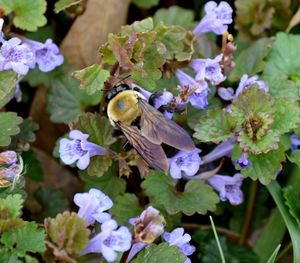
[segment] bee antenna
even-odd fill
[[[131,75],[129,75],[124,77],[120,80],[119,81],[117,84],[120,83],[125,80],[131,77]]]

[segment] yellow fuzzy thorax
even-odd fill
[[[126,90],[119,93],[113,98],[109,101],[108,105],[107,112],[109,119],[113,126],[115,126],[114,122],[120,122],[125,123],[130,125],[135,119],[141,115],[141,111],[138,104],[138,98],[140,98],[146,100],[146,98],[141,94],[140,93],[133,90]]]

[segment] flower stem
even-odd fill
[[[250,193],[247,206],[246,215],[245,219],[241,233],[239,242],[241,245],[245,245],[245,244],[251,224],[254,208],[255,201],[258,183],[258,181],[252,181],[250,191]]]

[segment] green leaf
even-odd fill
[[[282,195],[281,188],[277,181],[272,181],[267,187],[268,190],[272,196],[284,220],[289,232],[292,241],[293,247],[293,262],[296,263],[300,261],[300,231],[299,227],[296,222],[289,213],[287,208],[284,203],[284,201]]]
[[[37,160],[36,155],[32,150],[28,150],[30,151],[24,152],[22,153],[22,157],[24,162],[26,165],[25,173],[24,176],[28,177],[33,180],[36,181],[43,181],[44,176],[42,166],[39,160]]]
[[[112,159],[108,157],[102,156],[93,156],[91,160],[89,165],[87,169],[87,173],[91,176],[99,177],[103,176],[105,172],[107,172],[110,167],[112,164]]]
[[[272,40],[269,38],[262,38],[255,42],[249,47],[241,52],[238,56],[235,61],[236,64],[230,74],[229,79],[231,82],[239,81],[241,77],[245,74],[252,76],[259,73],[263,71],[265,63],[265,59],[271,50],[272,46]],[[244,62],[247,61],[247,63]]]
[[[178,6],[172,6],[167,9],[165,8],[158,9],[154,15],[153,18],[154,25],[159,25],[162,21],[165,25],[169,26],[174,25],[179,25],[188,28],[192,28],[194,25],[193,19],[194,17],[194,11],[189,9],[182,8]]]
[[[90,176],[85,172],[81,172],[80,174],[80,178],[86,183],[85,188],[87,190],[91,188],[96,188],[100,190],[113,199],[117,196],[122,194],[125,192],[126,186],[126,181],[123,179],[117,176],[119,167],[116,163],[113,163],[113,164],[105,174],[101,177]]]
[[[60,213],[64,211],[69,210],[69,204],[68,200],[62,190],[56,189],[51,189],[43,186],[38,188],[34,195],[36,199],[41,205],[43,207],[43,211],[39,216],[42,218],[49,217],[53,217]],[[51,202],[48,201],[51,200]]]
[[[189,61],[194,53],[193,46],[194,36],[187,30],[180,26],[168,26],[161,25],[156,28],[157,35],[157,39],[163,43],[167,49],[166,55],[165,57],[169,60],[173,60],[174,58],[178,61]]]
[[[277,132],[281,134],[287,133],[288,132],[297,127],[300,121],[300,108],[297,102],[287,100],[283,98],[279,98],[275,103],[275,107],[276,109],[274,117],[274,122],[272,128],[273,129]]]
[[[126,193],[122,195],[116,197],[114,202],[114,206],[110,209],[110,212],[114,217],[117,221],[119,225],[125,225],[130,226],[129,222],[127,221],[131,218],[137,217],[143,210],[142,207],[140,207],[138,199],[134,194]]]
[[[299,99],[300,77],[299,70],[300,72],[300,58],[298,50],[300,43],[300,36],[296,35],[291,35],[284,33],[278,33],[271,52],[268,57],[267,61],[263,75],[263,79],[268,82],[269,86],[269,91],[272,96],[279,97],[284,97],[293,100]]]
[[[112,136],[112,133],[113,129],[107,118],[101,116],[97,113],[82,113],[78,118],[74,124],[74,129],[78,129],[84,133],[89,134],[89,138],[88,139],[89,141],[102,146],[108,146],[114,143],[116,139]]]
[[[142,250],[132,262],[133,263],[158,263],[156,262],[165,263],[184,263],[185,261],[186,256],[184,254],[180,253],[177,247],[175,246],[169,246],[169,244],[165,242],[163,242],[158,245],[152,244],[151,244]]]
[[[47,4],[45,0],[26,1],[20,0],[0,0],[0,6],[4,9],[6,16],[13,12],[14,13],[13,24],[17,27],[24,30],[32,31],[36,31],[38,27],[45,25],[47,21],[44,15],[46,11],[46,4]]]
[[[68,8],[74,5],[80,4],[79,3],[83,0],[58,0],[55,4],[54,9],[55,13],[59,13],[59,12]]]
[[[18,134],[12,137],[11,147],[17,148],[20,149],[24,148],[28,148],[28,143],[31,143],[35,141],[36,139],[36,137],[35,132],[39,129],[39,125],[35,122],[29,117],[29,118],[24,119],[22,123],[19,125],[20,131]]]
[[[290,185],[288,185],[288,186],[282,189],[283,193],[283,196],[285,200],[285,204],[289,207],[289,211],[296,221],[300,229],[300,205],[299,200],[300,202],[299,194],[299,190],[296,190],[294,186]]]
[[[18,256],[23,257],[25,256],[26,252],[30,252],[34,253],[38,252],[40,253],[45,251],[44,239],[45,235],[43,229],[39,229],[35,222],[27,222],[24,227],[19,228],[14,232],[4,232],[1,238],[1,242],[7,247],[8,247],[18,255]]]
[[[51,121],[61,123],[68,123],[74,121],[78,115],[82,112],[85,107],[89,105],[97,105],[100,101],[100,92],[96,94],[92,95],[87,95],[86,92],[79,89],[79,81],[66,76],[61,78],[53,80],[51,84],[51,88],[48,90],[47,100],[48,100],[47,110],[51,115],[50,117]]]
[[[38,260],[35,258],[31,256],[27,255],[25,255],[25,262],[28,263],[38,263]]]
[[[264,153],[256,155],[251,153],[249,154],[248,159],[251,161],[252,165],[248,166],[240,171],[244,177],[250,177],[253,181],[258,179],[261,183],[265,185],[269,184],[271,180],[276,178],[276,173],[282,169],[281,161],[282,163],[285,159],[285,150],[283,146],[279,144],[279,149],[270,151],[268,153]],[[232,159],[235,161],[241,156],[242,151],[238,146],[234,146]],[[240,169],[237,164],[235,168]]]
[[[11,263],[23,263],[23,261],[19,260],[17,255],[14,254],[10,252],[6,251],[1,251],[0,256],[0,262]]]
[[[187,215],[193,215],[194,213],[205,214],[209,211],[214,211],[216,208],[216,204],[220,201],[217,195],[212,189],[212,188],[200,180],[189,180],[185,186],[184,192],[180,192],[176,190],[176,184],[177,180],[172,179],[171,177],[159,172],[153,172],[146,176],[144,183],[142,183],[142,187],[150,198],[153,199],[154,203],[157,203],[161,205],[166,209],[169,214],[175,214],[179,212],[182,212]]]
[[[140,21],[136,21],[130,25],[127,25],[122,28],[122,34],[126,33],[124,34],[130,35],[134,32],[147,32],[152,30],[154,26],[153,23],[153,19],[150,17],[147,18]]]
[[[288,158],[290,162],[294,163],[300,167],[300,150],[294,150],[296,151],[292,151],[290,155],[287,155]]]
[[[56,246],[58,250],[64,251],[69,255],[80,253],[87,245],[89,241],[90,230],[86,227],[86,220],[79,217],[76,213],[65,212],[57,215],[55,219],[49,218],[45,219],[44,226],[45,224],[45,228],[47,235],[47,239]]]
[[[13,95],[14,95],[16,87],[16,81],[17,75],[15,72],[11,71],[1,71],[0,74],[0,108],[1,108],[7,104],[10,100]]]
[[[242,148],[246,150],[256,154],[265,153],[272,149],[277,149],[279,140],[279,132],[275,130],[270,129],[273,123],[276,108],[274,106],[274,101],[271,96],[267,94],[256,86],[252,86],[251,88],[245,90],[233,101],[233,105],[230,107],[233,111],[232,115],[233,115],[235,119],[239,119],[242,115],[243,121],[243,130],[239,133],[238,140]]]
[[[98,64],[94,64],[94,65],[88,67],[81,70],[76,71],[73,73],[73,77],[79,80],[80,80],[80,88],[86,90],[87,94],[91,95],[95,93],[97,91],[102,91],[105,81],[107,81],[110,75],[110,72],[106,70],[101,68]]]
[[[281,215],[278,209],[276,207],[272,213],[262,233],[257,240],[254,247],[254,251],[259,257],[259,263],[265,263],[270,257],[270,256],[275,249],[282,240],[284,236],[286,231],[286,227]]]
[[[224,108],[224,110],[218,108],[211,110],[207,111],[206,115],[200,117],[200,121],[195,125],[195,132],[192,136],[203,142],[211,142],[218,143],[225,140],[234,137],[234,131],[240,126],[232,117]]]
[[[22,205],[24,201],[22,198],[22,196],[18,194],[14,194],[16,195],[9,195],[4,199],[1,198],[0,201],[0,214],[6,213],[8,218],[16,218],[20,215],[22,207]]]
[[[147,9],[155,6],[158,5],[160,0],[132,0],[131,2],[141,8],[145,8]]]
[[[0,112],[0,146],[7,146],[10,144],[11,140],[10,136],[18,134],[20,132],[20,128],[18,126],[21,122],[22,124],[22,118],[17,116],[18,115],[14,112]]]

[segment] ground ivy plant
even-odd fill
[[[300,190],[300,105],[299,4],[294,1],[252,1],[236,0],[232,3],[194,0],[181,6],[181,1],[138,0],[124,1],[124,12],[128,13],[127,23],[122,21],[116,31],[112,15],[116,7],[114,2],[73,0],[45,1],[0,0],[0,262],[179,262],[273,262],[280,259],[286,262],[300,262]],[[106,114],[107,94],[120,83],[125,83],[132,89],[138,89],[155,109],[185,129],[195,144],[195,149],[190,152],[179,150],[168,156],[169,170],[165,173],[151,168],[123,136],[118,135]],[[97,47],[89,56],[76,45],[86,39],[92,44],[97,40]],[[96,26],[106,22],[102,31]],[[88,24],[85,34],[80,33]]]

